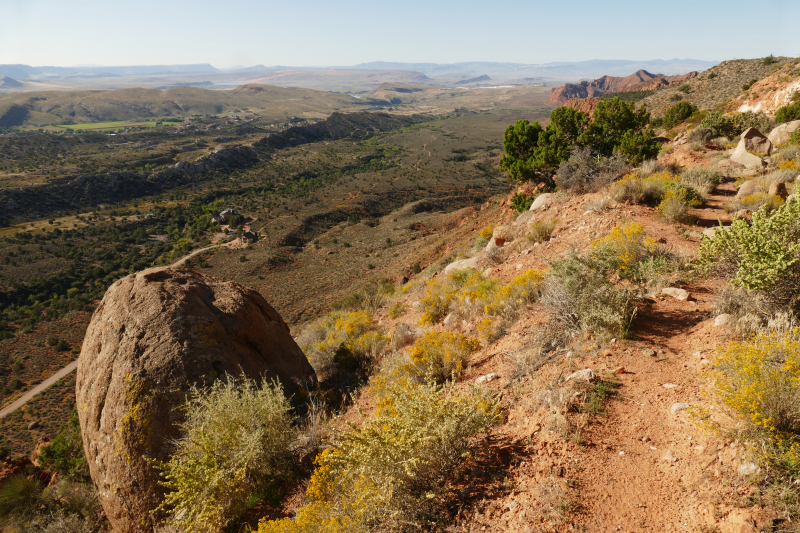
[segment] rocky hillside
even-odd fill
[[[551,90],[550,101],[555,104],[563,104],[572,98],[591,98],[604,94],[627,91],[634,91],[653,90],[671,85],[679,84],[687,80],[697,77],[698,72],[694,71],[681,75],[666,76],[662,74],[652,74],[644,70],[640,70],[635,73],[625,77],[604,76],[590,82],[584,81],[578,84],[566,84]]]
[[[754,99],[754,95],[765,95],[769,88],[775,87],[774,83],[788,76],[792,78],[798,75],[798,59],[784,57],[776,57],[773,62],[763,59],[745,59],[725,61],[701,73],[695,78],[684,82],[690,88],[685,94],[672,87],[663,88],[642,101],[655,116],[661,115],[679,99],[690,102],[702,110],[709,110],[726,103],[726,110],[733,110],[739,107],[740,100]],[[764,82],[758,86],[759,81]],[[749,87],[752,82],[753,87]],[[745,90],[746,85],[749,89]]]

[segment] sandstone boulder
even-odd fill
[[[555,193],[543,193],[538,196],[530,206],[529,210],[534,212],[541,210],[546,209],[555,203],[556,197]]]
[[[726,176],[736,176],[746,169],[746,167],[740,163],[733,161],[729,159],[725,159],[720,161],[717,165],[717,171]]]
[[[206,386],[227,374],[280,380],[288,394],[298,389],[298,384],[314,384],[315,373],[279,315],[260,294],[235,283],[204,276],[189,269],[165,267],[146,270],[119,280],[110,287],[94,314],[87,330],[78,364],[76,395],[84,448],[100,501],[115,532],[152,531],[160,516],[149,513],[160,504],[163,492],[157,472],[146,458],[168,460],[172,441],[179,436],[180,406],[191,386]]]
[[[771,195],[775,195],[780,197],[785,200],[786,200],[789,194],[785,183],[781,182],[774,182],[770,184],[768,192]]]
[[[740,140],[740,144],[744,144],[745,149],[750,152],[755,152],[761,154],[770,155],[774,146],[771,141],[757,129],[750,127],[741,134]]]
[[[479,254],[471,258],[456,260],[445,267],[444,272],[446,275],[455,270],[472,269],[476,269],[481,263],[483,259],[483,254]]]
[[[769,133],[768,138],[773,145],[780,145],[788,142],[793,134],[800,129],[800,120],[797,120],[785,123],[778,126]]]
[[[743,183],[739,188],[735,197],[738,199],[742,199],[747,197],[755,193],[757,188],[758,184],[755,180],[750,180]]]
[[[772,142],[755,128],[748,128],[741,136],[740,140],[730,158],[733,161],[742,164],[749,170],[760,169],[764,167],[765,163],[760,156],[755,153],[769,155],[772,150]]]

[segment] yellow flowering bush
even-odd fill
[[[644,225],[634,222],[627,222],[620,226],[615,226],[606,237],[595,240],[591,245],[590,260],[602,265],[606,268],[617,272],[621,275],[631,271],[635,265],[656,251],[657,245],[653,239],[647,236]]]
[[[430,280],[426,286],[426,296],[421,299],[424,310],[420,325],[435,325],[442,321],[450,311],[464,318],[471,318],[476,315],[501,317],[505,320],[513,320],[521,307],[537,300],[546,275],[543,271],[532,269],[516,277],[507,285],[497,278],[486,278],[476,271],[468,269],[452,272],[447,277]]]
[[[781,161],[778,166],[780,170],[798,170],[798,164],[796,160],[787,160],[785,161]]]
[[[416,340],[410,351],[410,359],[413,366],[413,372],[419,376],[439,382],[460,374],[464,367],[464,361],[467,356],[479,348],[480,344],[477,339],[460,334],[451,332],[427,331],[424,336]]]
[[[742,199],[741,204],[742,208],[747,209],[753,212],[758,211],[763,208],[766,212],[771,212],[784,204],[784,200],[780,196],[761,192],[756,192]]]
[[[311,502],[299,510],[295,519],[261,520],[258,533],[360,532],[399,529],[413,522],[425,528],[435,524],[445,511],[441,495],[454,468],[469,450],[469,440],[499,421],[499,410],[495,401],[476,392],[460,392],[451,387],[442,387],[431,384],[407,384],[387,389],[392,406],[358,429],[338,436],[338,446],[323,451],[315,460],[317,468],[310,480],[306,494]]]
[[[687,216],[687,209],[700,206],[702,203],[697,194],[690,189],[682,187],[668,188],[664,193],[658,207],[658,212],[662,219],[671,222],[675,222],[684,221]]]
[[[183,531],[215,533],[246,510],[247,500],[286,471],[284,463],[293,434],[289,404],[279,383],[262,382],[260,386],[250,379],[237,380],[230,377],[226,380],[218,380],[208,389],[192,389],[185,407],[185,421],[180,425],[183,435],[177,443],[177,449],[167,463],[154,462],[164,478],[162,485],[169,489],[160,508],[165,508],[172,516],[171,524]]]
[[[703,199],[698,192],[682,180],[680,176],[676,176],[667,171],[662,171],[646,177],[641,177],[635,173],[628,174],[613,184],[610,189],[610,193],[615,200],[621,202],[627,201],[636,204],[658,205],[659,213],[669,221],[676,221],[684,219],[687,208],[701,205]]]
[[[299,338],[298,343],[318,370],[332,364],[345,367],[355,367],[363,360],[377,355],[389,344],[389,339],[376,330],[371,317],[366,311],[342,312],[336,311],[327,315],[307,328]]]
[[[795,329],[792,333],[784,334],[777,333],[756,335],[751,342],[735,342],[718,352],[715,359],[716,370],[712,371],[716,391],[722,403],[735,412],[746,426],[747,438],[758,443],[763,454],[762,459],[794,476],[800,474],[800,329]]]

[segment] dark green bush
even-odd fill
[[[701,122],[701,126],[712,131],[714,137],[732,137],[738,134],[737,128],[734,120],[716,111],[711,111]]]
[[[670,108],[665,114],[663,118],[663,127],[667,129],[671,129],[692,116],[698,109],[696,106],[688,102],[679,102]]]
[[[795,99],[794,103],[783,107],[778,110],[775,116],[775,122],[779,124],[796,120],[800,120],[800,96],[796,92],[793,98]]]
[[[34,477],[31,479],[21,473],[11,476],[0,483],[0,517],[7,517],[22,518],[29,517],[35,514],[41,503],[41,493],[44,485]]]
[[[69,479],[76,481],[89,481],[88,465],[84,454],[80,427],[77,412],[73,412],[72,416],[61,428],[55,439],[41,449],[39,460],[41,468],[49,472],[56,472]]]
[[[518,213],[521,213],[528,210],[534,199],[534,197],[530,197],[522,193],[517,193],[512,197],[511,202],[511,209]]]

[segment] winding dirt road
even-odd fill
[[[77,368],[77,360],[70,363],[39,384],[9,405],[0,410],[0,418],[3,418],[22,406],[32,398],[66,376]]]

